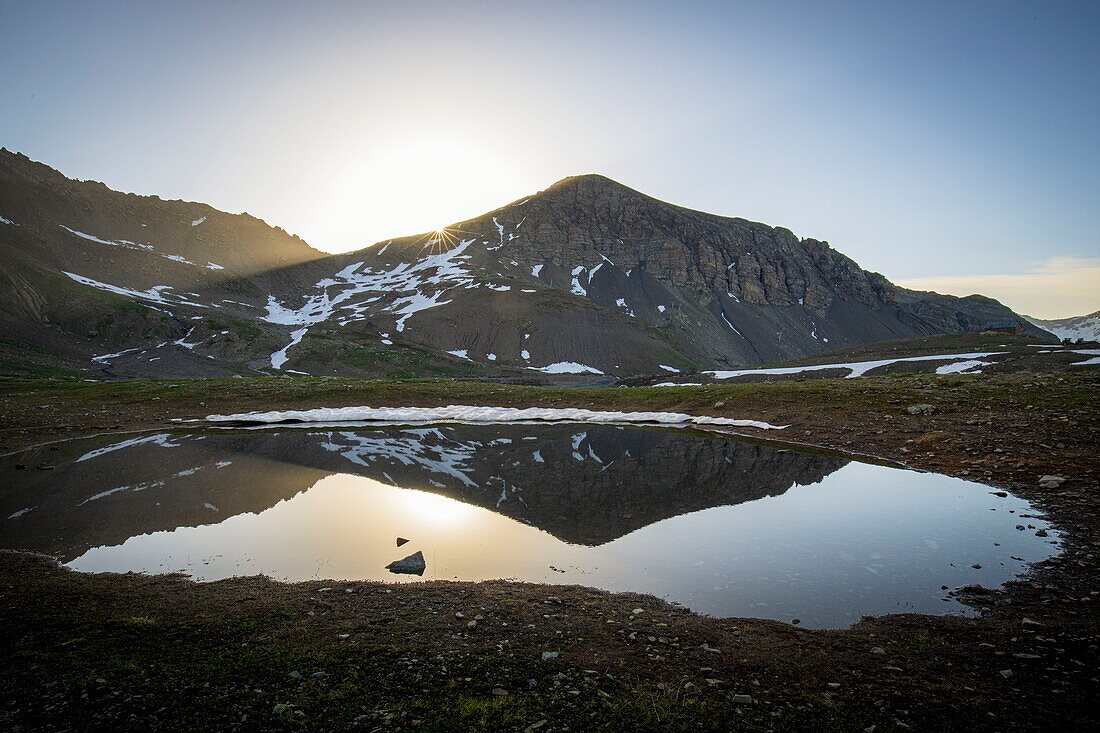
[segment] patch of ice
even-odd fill
[[[18,518],[32,511],[37,508],[37,506],[33,506],[22,509],[16,511],[7,517],[9,520]],[[5,221],[5,223],[11,223],[9,222]]]
[[[709,371],[703,372],[717,379],[726,379],[751,375],[787,375],[805,372],[844,369],[850,370],[847,378],[860,377],[877,368],[901,362],[946,361],[968,360],[1000,355],[1008,352],[979,352],[973,353],[942,355],[931,355],[846,363],[840,363],[760,369],[751,369],[727,371]]]
[[[666,306],[662,305],[658,305],[657,308],[660,313],[664,313],[666,309]]]
[[[532,267],[531,272],[532,276],[539,277],[539,272],[543,269],[544,265],[542,264],[537,264]]]
[[[207,217],[203,216],[191,222],[191,227],[195,227],[205,222]]]
[[[520,352],[522,358],[527,361],[531,360],[530,359],[530,354],[528,350],[524,349]]]
[[[497,360],[497,356],[493,353],[487,353],[486,358],[490,361],[495,361]]]
[[[455,350],[451,350],[446,352],[447,353],[460,358],[468,360],[471,360],[468,355],[468,350],[466,349]]]
[[[206,269],[215,270],[222,270],[226,269],[221,265],[213,262],[209,262],[205,265]]]
[[[702,386],[702,383],[687,383],[667,382],[663,382],[652,385],[652,386],[657,387],[679,387],[698,386]]]
[[[0,223],[8,225],[15,225],[13,221],[1,215],[0,216]]]
[[[674,367],[662,364],[658,364],[659,368],[672,373],[681,373],[681,371]]]
[[[766,430],[783,428],[762,421],[691,415],[682,413],[597,411],[579,408],[517,408],[478,406],[451,405],[444,407],[379,407],[352,407],[241,413],[226,415],[209,415],[206,420],[213,423],[244,422],[268,424],[292,421],[297,423],[380,422],[395,424],[428,424],[442,422],[489,424],[524,422],[553,422],[607,424],[632,424],[645,423],[681,426],[695,425],[721,427],[753,427]]]

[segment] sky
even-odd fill
[[[597,172],[671,203],[787,227],[801,236],[823,239],[861,264],[901,284],[963,295],[980,291],[1034,317],[1064,317],[1100,310],[1100,20],[1100,3],[938,2],[416,2],[68,2],[0,0],[0,143],[78,178],[100,180],[119,190],[201,201],[231,212],[249,211],[327,251],[344,251],[476,216],[575,174]]]

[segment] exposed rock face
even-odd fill
[[[286,232],[245,214],[229,215],[202,204],[117,193],[100,183],[75,181],[24,156],[0,150],[0,252],[7,265],[0,274],[0,357],[14,363],[51,358],[59,365],[112,375],[218,374],[292,369],[324,374],[496,373],[532,369],[561,370],[571,364],[616,376],[752,365],[892,338],[977,330],[989,320],[1021,319],[996,301],[978,296],[955,298],[900,289],[816,239],[800,239],[786,229],[699,212],[661,202],[598,175],[569,177],[540,193],[449,228],[445,235],[427,234],[395,240],[345,255],[324,255]]]

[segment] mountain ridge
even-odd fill
[[[26,358],[27,347],[60,354],[68,365],[111,376],[299,371],[334,374],[477,374],[585,372],[618,376],[758,364],[884,339],[977,330],[987,320],[1023,319],[993,299],[944,296],[900,289],[879,273],[869,272],[822,240],[797,237],[788,229],[668,204],[597,173],[566,177],[540,192],[438,231],[397,238],[342,254],[321,253],[300,238],[247,214],[227,214],[205,204],[115,192],[98,182],[75,181],[22,155],[3,150],[0,159],[0,248],[10,265],[0,277],[0,312],[7,324],[0,340],[13,359]],[[1046,332],[1027,324],[1037,338]]]

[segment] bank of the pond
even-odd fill
[[[1086,729],[1098,723],[1090,703],[1097,693],[1100,520],[1097,479],[1098,379],[1091,373],[917,376],[654,389],[551,389],[436,381],[397,383],[336,379],[194,380],[124,383],[6,382],[0,400],[6,451],[39,444],[42,463],[49,464],[48,442],[103,431],[170,427],[175,419],[243,411],[360,405],[427,406],[454,404],[676,412],[752,419],[791,426],[771,438],[860,453],[1003,487],[1039,505],[1062,532],[1064,552],[1001,591],[970,590],[967,597],[983,614],[976,620],[898,615],[867,621],[846,632],[813,632],[774,622],[702,618],[643,596],[615,595],[583,588],[503,583],[432,583],[396,587],[365,583],[280,584],[253,577],[199,585],[180,578],[76,574],[34,557],[0,555],[3,723],[10,729],[110,728],[548,730],[709,729],[794,730],[983,730]],[[1066,481],[1038,483],[1043,475],[1058,475]]]

